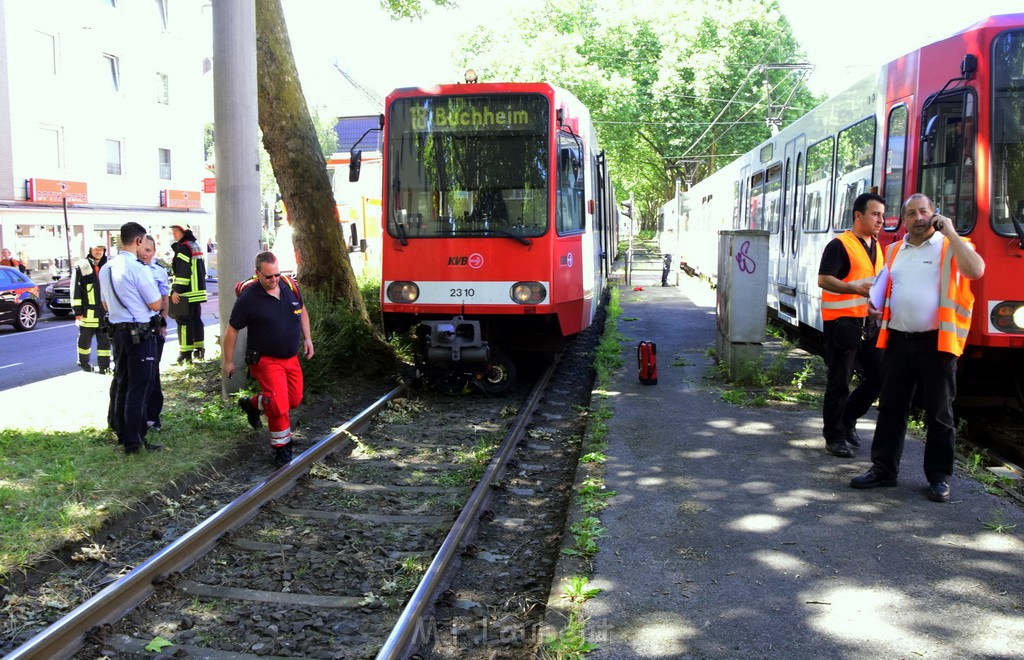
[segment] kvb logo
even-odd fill
[[[450,267],[459,267],[468,266],[474,269],[478,269],[482,267],[484,263],[484,257],[478,253],[474,253],[468,256],[449,256],[447,264]]]

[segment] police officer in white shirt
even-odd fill
[[[157,336],[162,298],[150,271],[140,260],[147,230],[139,223],[129,222],[120,227],[121,248],[119,253],[105,265],[101,272],[101,298],[108,315],[114,354],[114,372],[108,421],[124,448],[126,455],[136,453],[143,447],[151,451],[160,450],[160,446],[146,442],[146,405],[157,374]]]

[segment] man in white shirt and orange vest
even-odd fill
[[[823,432],[827,451],[838,457],[853,457],[853,449],[861,445],[856,429],[857,420],[869,410],[881,388],[881,351],[875,346],[877,325],[869,313],[868,293],[883,264],[883,257],[877,239],[885,217],[885,199],[874,193],[863,193],[854,200],[852,228],[830,241],[823,252],[819,269],[818,284],[822,289],[822,313],[827,371],[827,382],[823,404]],[[861,380],[852,393],[849,388],[855,364],[860,364]]]
[[[914,194],[904,203],[902,215],[907,231],[905,239],[891,244],[886,255],[887,280],[878,346],[885,349],[883,361],[883,381],[871,454],[872,468],[864,474],[853,478],[849,485],[859,489],[895,486],[904,445],[908,416],[916,392],[924,409],[927,430],[923,468],[928,482],[927,497],[935,502],[948,502],[951,498],[949,483],[955,459],[954,450],[956,434],[952,406],[956,391],[956,362],[966,343],[974,300],[969,281],[981,278],[986,265],[967,240],[959,236],[953,221],[935,213],[933,202],[924,194]]]

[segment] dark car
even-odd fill
[[[38,321],[41,304],[39,297],[38,286],[29,278],[14,267],[0,267],[0,324],[10,324],[20,331],[25,331],[34,328]]]
[[[44,297],[47,308],[57,317],[66,317],[74,313],[71,304],[70,278],[66,277],[46,286]]]
[[[70,277],[65,277],[51,284],[46,287],[44,294],[45,303],[48,309],[57,317],[63,318],[71,315],[74,311],[71,304],[71,281]],[[163,260],[158,258],[156,262],[167,270],[170,278],[170,268],[168,263]]]

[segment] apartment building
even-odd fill
[[[0,246],[12,249],[36,274],[65,268],[99,240],[116,249],[118,228],[127,221],[139,221],[158,238],[158,255],[170,244],[170,225],[189,225],[202,242],[213,236],[213,208],[204,208],[204,178],[212,177],[204,168],[203,123],[211,114],[208,95],[203,93],[203,59],[209,50],[210,0],[0,0]]]

